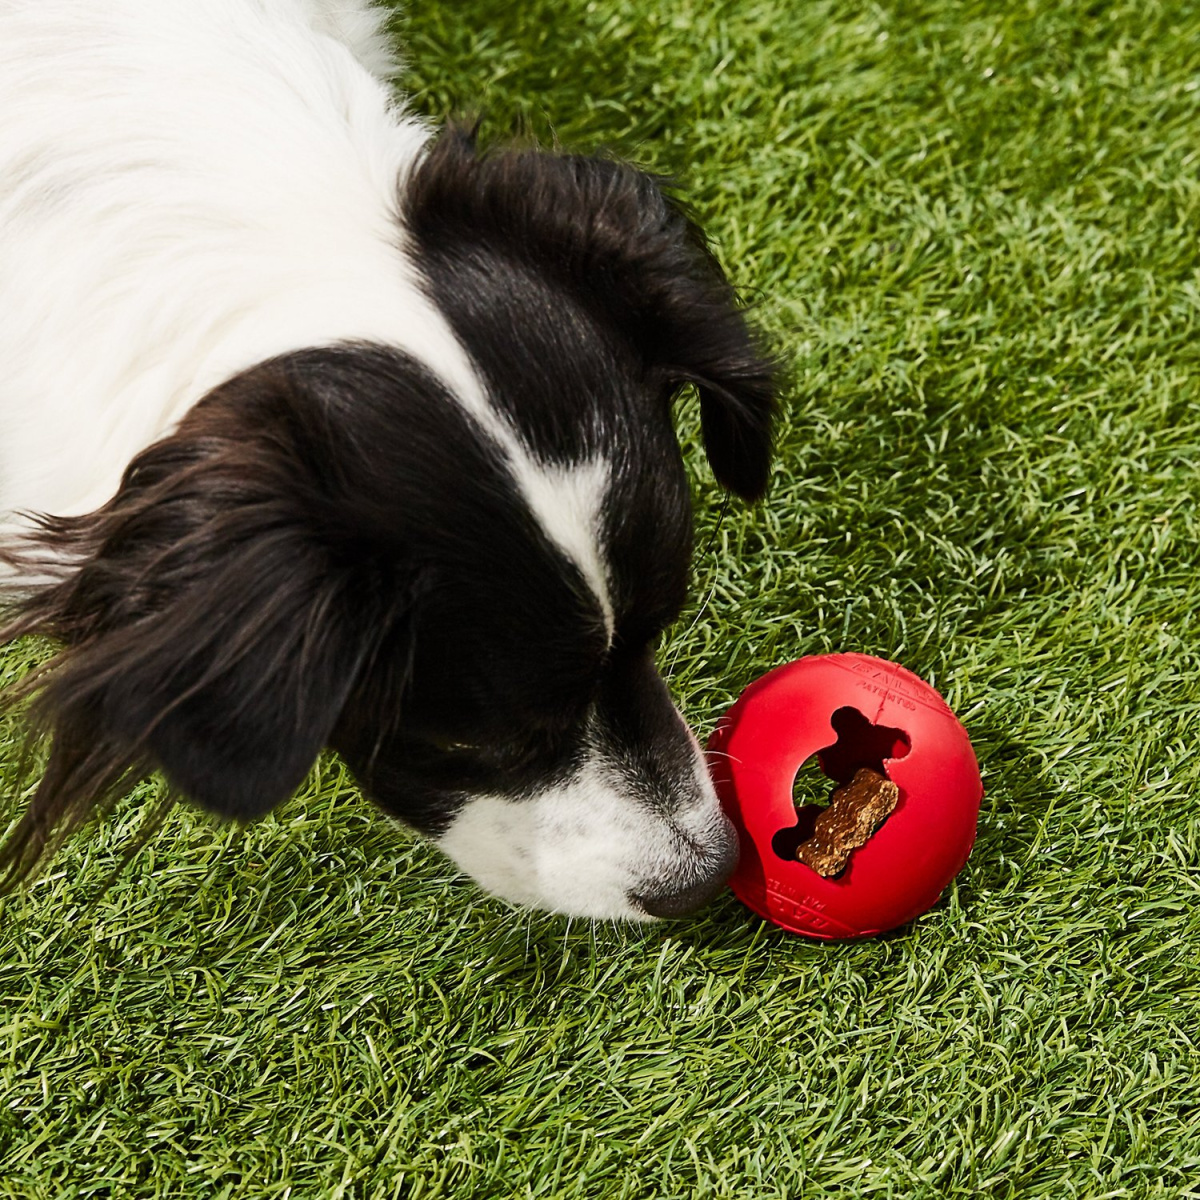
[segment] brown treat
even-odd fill
[[[829,806],[818,815],[812,835],[798,846],[796,853],[798,859],[826,878],[836,875],[844,869],[853,850],[864,845],[883,821],[894,811],[899,799],[899,787],[884,776],[867,768],[860,768],[849,783],[841,785],[832,792]]]

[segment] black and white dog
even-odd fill
[[[29,870],[61,833],[143,774],[160,769],[174,791],[223,816],[253,818],[289,796],[325,745],[336,748],[380,807],[425,833],[488,890],[514,901],[592,917],[658,917],[690,911],[720,888],[737,852],[696,745],[654,667],[653,646],[684,604],[691,539],[688,489],[671,418],[672,397],[687,383],[699,389],[705,447],[718,481],[746,498],[760,495],[768,478],[772,373],[700,234],[650,176],[610,160],[511,150],[486,155],[461,131],[437,135],[397,104],[384,81],[393,73],[381,17],[365,0],[0,0],[0,547],[10,604],[6,637],[41,631],[63,647],[39,680],[34,712],[53,736],[47,769],[4,854],[11,879]]]

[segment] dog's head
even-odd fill
[[[451,132],[433,146],[404,185],[401,226],[405,256],[469,362],[471,377],[379,344],[342,345],[301,351],[256,366],[209,393],[172,434],[137,457],[112,502],[88,517],[44,520],[40,539],[70,568],[28,599],[12,631],[42,630],[67,644],[43,680],[35,709],[54,734],[50,762],[27,821],[68,823],[134,773],[158,767],[176,790],[215,812],[248,819],[294,791],[324,745],[336,747],[379,806],[426,833],[488,889],[512,900],[591,917],[669,915],[693,908],[720,887],[737,853],[697,747],[654,667],[654,644],[684,604],[691,544],[690,502],[670,407],[683,385],[698,389],[706,451],[719,482],[748,498],[764,490],[769,454],[771,375],[714,260],[693,226],[649,176],[611,161],[516,152],[481,157],[468,138]],[[14,865],[27,866],[41,848],[29,830]]]

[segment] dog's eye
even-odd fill
[[[529,746],[519,741],[515,741],[492,744],[463,741],[445,738],[431,738],[428,743],[440,754],[453,757],[472,757],[498,765],[523,761],[531,756]]]
[[[538,761],[556,756],[560,749],[559,739],[546,731],[530,730],[516,736],[483,742],[469,742],[448,737],[426,736],[425,745],[443,759],[460,760],[502,771],[519,771]]]
[[[451,754],[478,753],[486,749],[479,744],[466,742],[442,739],[432,739],[432,743],[440,752]]]

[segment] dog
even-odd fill
[[[88,815],[155,770],[172,792],[224,818],[255,819],[291,795],[325,746],[335,749],[379,808],[426,835],[485,889],[514,903],[596,918],[652,919],[689,913],[717,893],[736,861],[737,839],[717,800],[700,750],[655,667],[655,643],[685,605],[692,540],[689,489],[672,421],[672,400],[689,384],[698,392],[705,452],[720,485],[753,501],[768,483],[775,387],[773,365],[701,233],[663,182],[618,160],[520,148],[482,149],[474,132],[452,124],[438,133],[396,99],[383,13],[361,0],[0,0],[0,548],[8,610],[4,639],[42,633],[60,648],[28,685],[32,723],[48,735],[47,766],[2,855],[10,884],[26,876]]]

